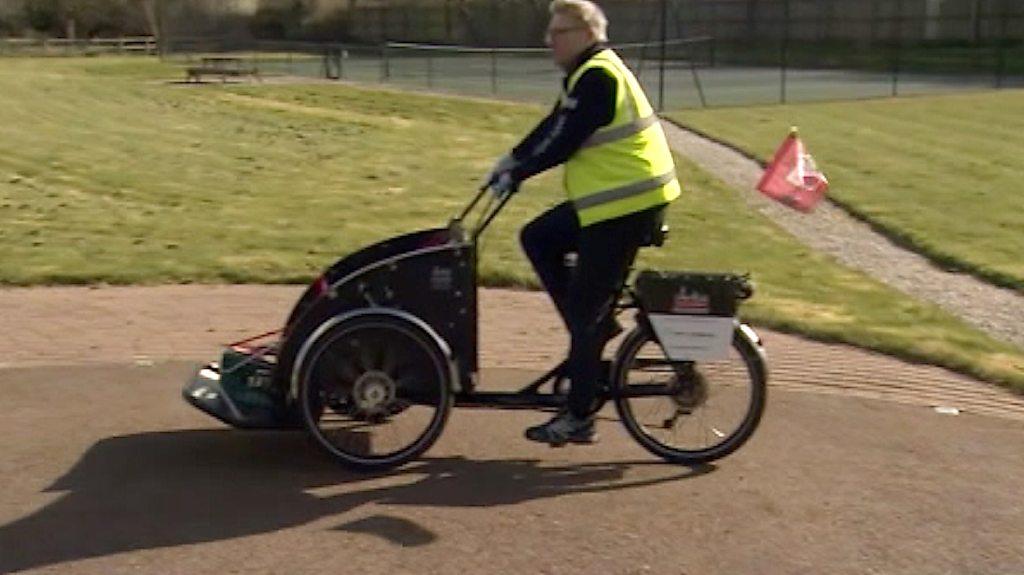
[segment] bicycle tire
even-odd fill
[[[309,435],[337,461],[348,468],[359,471],[376,471],[396,467],[414,459],[431,447],[441,435],[453,405],[451,373],[444,353],[418,326],[394,316],[366,315],[343,321],[321,334],[313,344],[300,367],[298,401],[303,422]],[[411,440],[386,453],[377,454],[361,452],[360,448],[372,449],[375,427],[389,423],[413,408],[424,406],[434,410],[424,428]],[[359,397],[359,382],[371,381],[363,387],[367,396],[377,394],[374,402]],[[329,430],[324,428],[326,413],[339,425]],[[346,354],[371,357],[367,360],[353,359],[345,366]],[[338,393],[329,400],[326,386],[332,383]],[[332,440],[332,435],[351,440],[348,444]],[[393,357],[403,351],[408,357]]]
[[[707,463],[729,455],[743,445],[753,434],[761,420],[767,400],[767,375],[759,346],[739,327],[734,333],[729,363],[736,380],[740,379],[739,371],[732,363],[741,363],[743,376],[749,388],[746,406],[734,429],[726,433],[712,426],[716,442],[697,448],[671,445],[655,433],[654,419],[642,421],[634,405],[642,399],[675,403],[676,415],[672,416],[673,434],[676,422],[680,417],[693,418],[693,412],[679,415],[683,402],[676,396],[627,397],[621,393],[629,387],[629,378],[641,350],[647,350],[650,355],[660,354],[662,363],[671,367],[668,377],[679,379],[680,365],[690,364],[696,378],[702,378],[705,395],[699,407],[703,408],[719,398],[710,398],[724,383],[718,380],[707,383],[709,369],[722,362],[671,362],[647,328],[638,326],[625,339],[618,350],[613,371],[612,392],[617,411],[623,424],[632,437],[649,452],[669,462],[690,465]],[[686,403],[695,405],[700,401],[691,390]]]

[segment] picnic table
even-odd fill
[[[199,82],[203,76],[220,76],[221,82],[225,82],[228,77],[236,77],[249,76],[259,79],[259,70],[254,65],[248,64],[240,57],[203,57],[198,66],[191,66],[186,69],[187,81],[192,82]]]

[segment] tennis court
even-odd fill
[[[713,42],[709,37],[666,41],[663,68],[660,42],[617,45],[616,49],[636,73],[654,104],[668,110],[704,107],[871,98],[991,89],[997,82],[991,74],[945,74],[858,70],[835,68],[794,68],[735,66],[715,62],[712,54]],[[326,45],[298,52],[253,52],[249,54],[264,76],[282,75],[328,78],[367,83],[384,83],[406,88],[543,103],[552,102],[562,76],[544,48],[479,48],[403,43],[391,43],[381,46],[359,45]],[[1001,78],[1002,86],[1024,86],[1024,77]]]

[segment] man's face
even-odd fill
[[[570,16],[562,14],[554,14],[550,21],[545,36],[545,42],[552,52],[552,57],[555,63],[563,69],[567,69],[585,49],[595,42],[592,32],[586,25]]]

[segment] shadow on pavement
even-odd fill
[[[348,523],[337,528],[340,531],[369,534],[378,536],[396,545],[407,547],[412,547],[424,545],[431,543],[437,539],[436,534],[413,522],[403,518],[383,515],[375,515]]]
[[[461,457],[424,459],[387,474],[387,485],[380,485],[377,476],[347,472],[311,446],[302,433],[242,432],[227,430],[190,430],[130,435],[105,439],[92,446],[75,466],[46,490],[66,494],[30,515],[0,527],[0,573],[135,550],[222,540],[278,530],[344,512],[369,502],[396,505],[447,506],[498,506],[560,495],[627,489],[698,476],[715,470],[711,465],[690,469],[651,463],[622,462],[556,466],[532,460],[469,460]],[[429,529],[405,519],[379,515],[337,526],[339,532],[371,533],[398,545],[425,545],[437,539]],[[646,464],[657,473],[643,473],[644,479],[627,480],[626,471]],[[396,478],[409,480],[396,485]]]

